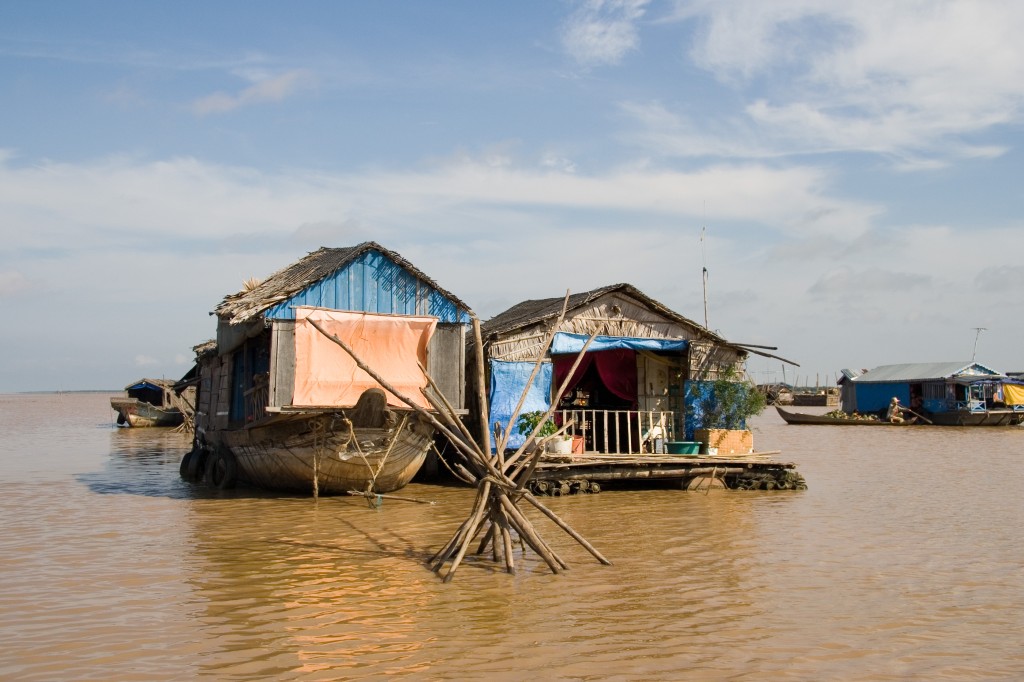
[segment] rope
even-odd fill
[[[319,466],[326,439],[327,426],[323,417],[314,421],[312,425],[313,435],[313,493],[314,499],[318,499],[319,489],[319,485],[318,481],[319,475]]]
[[[354,443],[356,451],[370,473],[370,479],[367,484],[366,494],[372,494],[376,486],[376,479],[390,455],[407,423],[409,418],[409,414],[405,414],[400,424],[390,439],[388,447],[375,470],[369,462],[362,450],[355,435],[355,430],[351,420],[346,417],[343,419],[349,428],[350,434],[349,442]]]

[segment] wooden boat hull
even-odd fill
[[[397,413],[394,422],[381,428],[353,427],[341,412],[274,415],[263,421],[243,428],[208,433],[207,446],[214,451],[220,447],[227,449],[236,459],[238,480],[264,489],[272,490],[329,495],[345,494],[351,491],[385,493],[397,490],[409,483],[422,466],[434,436],[434,427],[413,412]]]
[[[929,417],[935,425],[958,426],[1014,426],[1024,423],[1024,413],[1007,410],[990,410],[973,412],[971,411],[964,410],[939,413],[931,413]]]
[[[118,425],[133,427],[155,427],[176,426],[182,424],[184,420],[184,414],[177,408],[162,408],[134,398],[118,397],[120,398],[111,398],[111,406],[118,414],[117,421]]]
[[[912,423],[893,424],[887,421],[875,419],[846,419],[812,414],[793,412],[776,405],[776,409],[781,417],[789,424],[838,425],[863,426],[903,426],[912,425]]]
[[[884,420],[850,419],[835,418],[827,416],[793,412],[776,406],[779,415],[789,424],[845,425],[868,426],[902,426],[926,424],[945,426],[1014,426],[1024,423],[1024,413],[1010,410],[992,410],[972,412],[968,411],[934,412],[926,413],[927,422],[920,420],[894,424]]]

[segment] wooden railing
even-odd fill
[[[246,422],[261,421],[266,415],[266,409],[269,399],[269,386],[264,382],[259,383],[249,390],[245,391],[246,403]]]
[[[556,422],[560,425],[574,421],[568,432],[583,439],[585,451],[613,454],[665,453],[664,442],[675,440],[674,431],[674,413],[669,411],[607,410],[576,408],[556,411]]]

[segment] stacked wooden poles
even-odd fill
[[[489,426],[482,427],[483,446],[477,443],[425,369],[421,367],[430,389],[421,391],[435,412],[428,411],[394,388],[372,368],[366,365],[345,342],[328,332],[314,320],[309,320],[314,327],[348,353],[358,366],[382,386],[419,414],[450,441],[464,456],[468,467],[461,472],[478,486],[471,513],[443,548],[432,557],[429,563],[432,570],[450,582],[473,542],[480,538],[475,554],[482,555],[490,549],[493,561],[504,565],[507,572],[515,573],[514,536],[540,556],[555,574],[569,567],[544,540],[519,507],[519,501],[525,500],[580,544],[602,564],[611,565],[610,561],[552,511],[548,509],[524,487],[539,461],[543,448],[526,453],[527,444],[533,442],[541,425],[552,415],[571,378],[596,334],[587,341],[544,418],[517,451],[507,458],[502,455],[509,437],[508,428],[499,436],[495,455],[491,455]],[[474,316],[473,324],[478,376],[477,394],[482,424],[489,424],[486,396],[483,390],[483,356],[479,320]],[[533,373],[511,418],[510,425],[515,423],[525,401],[526,393],[564,317],[568,302],[568,292],[561,314],[553,326],[539,355]]]

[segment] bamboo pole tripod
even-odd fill
[[[587,340],[553,400],[550,408],[521,446],[506,457],[510,429],[496,428],[494,454],[491,454],[489,420],[483,376],[484,361],[479,318],[472,317],[478,381],[475,388],[482,423],[481,444],[476,441],[426,370],[420,365],[429,386],[420,392],[435,411],[429,411],[397,390],[360,358],[344,341],[330,333],[315,320],[308,320],[316,329],[347,352],[359,367],[448,438],[464,457],[468,466],[458,468],[459,477],[477,486],[474,502],[469,515],[446,544],[428,562],[431,569],[449,583],[475,541],[475,554],[484,556],[489,550],[493,561],[515,574],[514,544],[516,539],[541,557],[553,573],[559,573],[569,567],[543,538],[520,508],[524,501],[543,515],[587,550],[601,564],[612,565],[605,557],[567,523],[542,504],[525,486],[535,469],[543,452],[544,441],[537,442],[537,433],[554,412],[573,375],[600,329]],[[509,421],[509,425],[516,423],[530,387],[565,316],[569,298],[567,291],[560,315],[547,334],[528,382]],[[564,432],[571,424],[564,424],[558,433]]]

